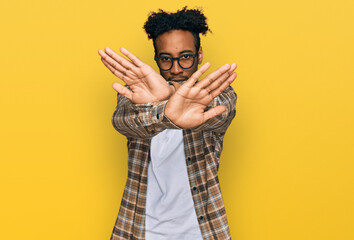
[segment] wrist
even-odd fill
[[[170,93],[168,97],[168,100],[176,91],[176,87],[175,89],[174,85],[169,85],[170,89]]]
[[[164,110],[164,115],[171,121],[169,107],[170,109],[170,102],[171,101],[167,100]]]

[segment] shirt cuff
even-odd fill
[[[167,129],[183,129],[175,124],[166,116],[164,111],[168,100],[165,100],[157,104],[156,108],[154,108],[154,114],[155,120],[157,124],[161,124],[161,126]]]
[[[138,113],[140,112],[146,115],[142,118],[145,125],[151,125],[151,124],[155,125],[156,130],[163,131],[161,130],[168,129],[183,129],[175,124],[169,119],[167,117],[164,112],[166,104],[168,100],[164,100],[164,101],[155,102],[140,104],[133,104],[133,106],[134,110]]]

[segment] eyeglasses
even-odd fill
[[[174,58],[167,56],[155,57],[154,59],[161,70],[166,71],[170,70],[173,66],[174,60],[178,60],[177,61],[179,65],[182,69],[188,69],[192,67],[194,63],[195,57],[198,55],[196,54],[184,54],[179,57],[175,58]]]

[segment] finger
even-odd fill
[[[226,110],[226,106],[222,105],[217,105],[219,106],[216,106],[203,113],[204,115],[204,120],[203,118],[204,122],[203,123],[210,119],[211,118],[212,118],[219,115],[225,111]]]
[[[108,68],[114,73],[116,70],[132,79],[136,77],[136,74],[132,72],[133,71],[127,69],[122,66],[108,55],[104,52],[101,50],[99,50],[99,54],[101,55],[101,60],[106,62],[103,63],[108,67],[106,68]],[[107,65],[108,63],[109,65],[109,66]]]
[[[115,82],[115,83],[112,84],[113,89],[114,89],[120,94],[126,97],[130,100],[132,100],[132,96],[133,94],[131,90],[130,90],[126,87],[121,84]]]
[[[120,48],[121,53],[125,55],[127,57],[138,67],[140,67],[144,65],[144,62],[143,62],[137,57],[133,54],[123,47]]]
[[[105,59],[101,58],[101,60],[106,67],[116,76],[122,80],[129,85],[132,81],[131,78],[133,77],[130,71],[126,72],[123,73],[119,71],[109,64]]]
[[[113,67],[117,70],[123,73],[123,75],[127,75],[124,73],[128,72],[128,69],[125,68],[114,59],[110,56],[101,50],[100,49],[101,53],[100,51],[101,59],[103,58],[106,62],[107,62]]]
[[[106,47],[105,50],[106,53],[117,62],[126,69],[128,70],[132,70],[134,73],[135,67],[136,69],[135,65],[120,55],[118,54],[108,47]]]
[[[112,65],[103,58],[101,56],[101,60],[106,67],[107,67],[114,75],[115,71],[117,71]]]
[[[230,68],[232,71],[228,71],[223,74],[208,86],[205,87],[205,88],[207,91],[209,93],[216,89],[217,87],[221,86],[224,82],[224,81],[228,79],[229,76],[231,76],[233,71],[234,70],[236,69],[236,65],[234,64],[232,64]]]
[[[231,74],[220,86],[211,92],[210,93],[212,97],[213,98],[214,98],[220,94],[222,92],[234,81],[237,76],[237,75],[235,72]]]
[[[228,72],[231,74],[232,72],[236,70],[237,66],[237,64],[236,63],[232,63],[230,68]]]
[[[210,63],[208,62],[206,63],[202,66],[194,73],[192,75],[183,85],[187,86],[188,87],[192,87],[199,78],[207,71],[210,66]]]
[[[101,59],[102,61],[107,67],[108,68],[114,73],[116,72],[118,75],[119,73],[122,74],[123,76],[127,76],[130,79],[134,79],[136,76],[131,70],[127,71],[125,69],[122,71],[118,70],[108,62],[102,58]]]
[[[101,60],[106,67],[115,75],[120,78],[122,77],[120,76],[124,75],[120,72],[106,60],[103,58],[101,58]]]
[[[175,88],[176,91],[179,89],[181,85],[175,82],[172,82],[172,84]]]
[[[217,79],[208,87],[206,88],[208,92],[210,92],[214,90],[224,82],[233,72],[237,67],[236,63],[232,63],[234,64],[231,64],[230,68],[227,72],[222,75]]]
[[[210,85],[223,74],[229,70],[230,66],[229,64],[225,64],[213,72],[209,74],[203,79],[194,86],[198,87],[202,89]]]

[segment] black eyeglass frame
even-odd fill
[[[195,62],[195,58],[196,58],[198,54],[197,53],[195,54],[191,54],[187,53],[189,54],[184,54],[179,57],[174,58],[172,57],[167,56],[155,57],[154,59],[156,62],[160,70],[165,71],[170,71],[168,70],[172,69],[173,65],[175,60],[177,60],[179,66],[183,69],[188,69],[192,68]],[[193,62],[191,66],[187,68],[181,66],[180,62],[179,62],[181,57],[185,56],[186,55],[193,57]],[[168,69],[163,69],[159,66],[158,61],[160,58],[164,58],[162,57],[167,58],[172,60],[172,62],[171,67]]]

